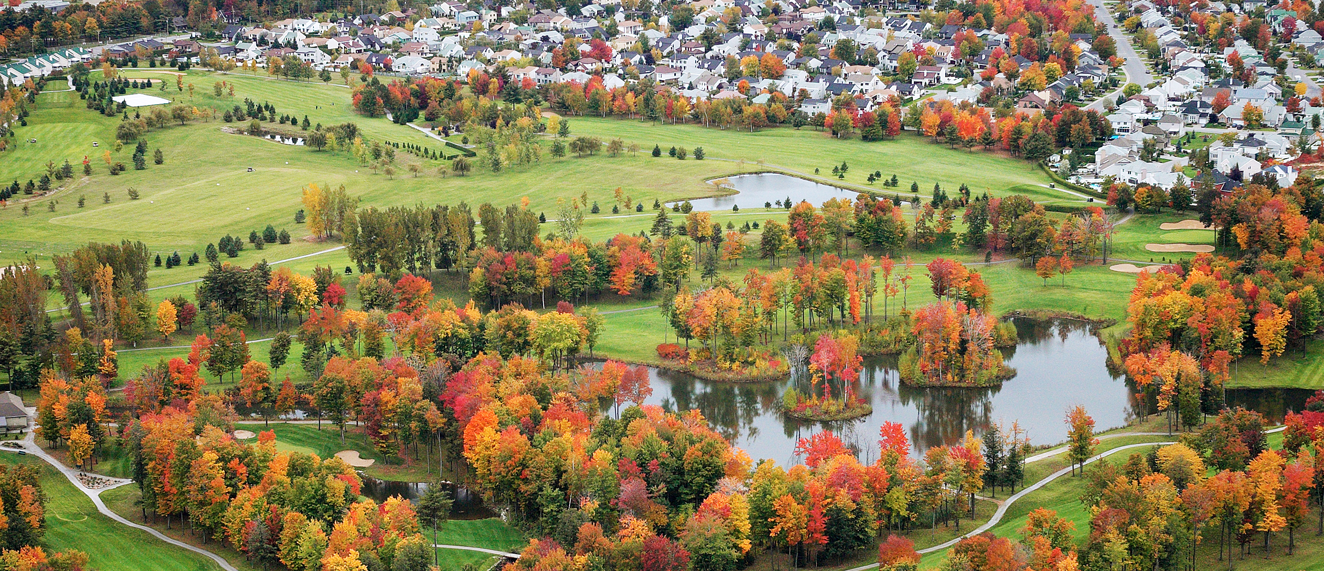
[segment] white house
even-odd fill
[[[431,62],[422,57],[414,55],[407,55],[394,60],[392,67],[393,71],[410,75],[423,75],[432,71],[432,67]]]

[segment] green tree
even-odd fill
[[[428,485],[427,490],[420,499],[415,509],[420,524],[431,527],[433,531],[433,544],[438,543],[437,538],[439,532],[449,517],[452,507],[452,500],[441,482],[433,482]],[[438,561],[434,552],[434,564],[439,565]]]
[[[273,373],[278,371],[287,361],[292,342],[292,336],[288,333],[284,331],[280,331],[274,336],[270,349],[269,360]]]

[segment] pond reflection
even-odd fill
[[[429,489],[430,484],[425,482],[407,482],[378,479],[359,473],[362,482],[361,495],[381,503],[392,497],[398,496],[416,503]],[[442,483],[446,488],[453,503],[450,518],[467,520],[493,518],[495,514],[484,506],[479,495],[465,488],[448,483]]]
[[[884,421],[898,422],[905,426],[917,454],[930,447],[958,441],[968,429],[979,434],[997,424],[1009,427],[1015,421],[1035,444],[1058,443],[1066,438],[1065,414],[1068,407],[1083,403],[1095,419],[1099,430],[1122,426],[1135,416],[1133,392],[1121,377],[1111,374],[1105,366],[1106,348],[1087,323],[1068,320],[1039,321],[1014,317],[1019,346],[1003,351],[1016,376],[997,388],[918,388],[900,384],[895,357],[867,358],[856,393],[874,406],[872,416],[852,421],[819,423],[786,418],[778,409],[780,396],[792,380],[750,384],[710,383],[682,373],[652,370],[654,395],[648,401],[672,410],[699,409],[718,432],[757,458],[770,458],[784,464],[793,462],[795,441],[823,427],[834,431],[861,451],[862,460],[872,460],[879,428]]]

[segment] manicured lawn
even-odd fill
[[[201,532],[190,531],[189,525],[176,516],[168,528],[163,518],[158,518],[154,521],[144,519],[142,508],[139,504],[141,493],[136,485],[131,484],[106,491],[101,494],[102,499],[108,508],[130,521],[148,526],[176,540],[205,549],[224,558],[232,565],[241,571],[257,571],[262,568],[248,561],[245,556],[224,544],[217,542],[211,537],[204,543]],[[150,538],[159,545],[159,540]],[[149,568],[140,566],[135,569]],[[85,541],[88,536],[82,536]]]
[[[420,452],[421,457],[404,460],[395,457],[387,463],[381,454],[371,446],[361,428],[348,424],[343,444],[336,426],[325,420],[320,432],[315,424],[292,424],[272,422],[269,428],[260,424],[244,424],[244,428],[254,431],[271,430],[276,434],[277,449],[313,453],[324,459],[332,457],[335,453],[346,450],[358,451],[362,458],[375,460],[375,465],[361,469],[367,475],[385,480],[423,482],[437,478],[438,471],[435,467],[429,471],[425,452]],[[431,461],[438,461],[434,454]]]
[[[1234,365],[1232,379],[1229,383],[1229,387],[1246,388],[1254,388],[1287,387],[1319,390],[1324,388],[1324,341],[1312,340],[1306,343],[1304,353],[1300,347],[1294,347],[1278,357],[1273,358],[1268,365],[1261,364],[1258,353],[1253,353],[1241,359]]]
[[[649,152],[656,143],[663,151],[663,156],[649,161],[658,166],[681,162],[666,156],[670,147],[703,147],[707,157],[737,162],[725,167],[736,173],[738,168],[762,170],[784,168],[811,175],[817,167],[821,181],[837,184],[844,183],[881,192],[908,192],[912,181],[918,184],[921,195],[928,196],[937,182],[950,193],[966,183],[976,195],[985,192],[999,196],[1022,191],[1041,201],[1080,202],[1079,198],[1046,187],[1050,180],[1032,163],[980,151],[953,150],[945,145],[933,144],[917,136],[905,134],[892,141],[863,142],[858,139],[838,140],[811,127],[799,129],[773,128],[753,132],[707,128],[696,125],[655,124],[642,121],[569,116],[572,136],[584,134],[636,143]],[[897,174],[900,183],[897,189],[885,188],[879,183],[869,186],[866,179],[874,171],[880,171],[886,179]],[[850,168],[844,181],[831,174],[832,168],[845,162]]]
[[[451,520],[444,523],[437,538],[439,544],[476,547],[517,553],[527,544],[527,538],[517,530],[507,525],[497,518],[474,520]],[[430,525],[425,525],[422,532],[428,539],[432,539],[432,530]]]
[[[44,540],[47,548],[58,551],[76,549],[89,554],[92,567],[105,571],[135,571],[143,569],[153,569],[171,571],[199,571],[220,569],[209,559],[164,543],[142,531],[124,526],[100,514],[87,496],[75,488],[65,477],[37,458],[6,453],[0,455],[0,464],[11,466],[23,464],[37,466],[41,473],[41,484],[47,497],[46,512],[47,529]]]

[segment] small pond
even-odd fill
[[[761,208],[767,203],[775,203],[790,198],[793,203],[808,201],[817,207],[827,200],[834,198],[856,198],[860,193],[825,184],[815,182],[777,173],[760,173],[734,176],[727,178],[725,186],[736,190],[739,194],[690,200],[693,209],[699,211],[730,211],[736,204],[742,208]]]
[[[861,460],[870,462],[876,458],[879,429],[884,421],[902,423],[917,455],[932,446],[955,443],[970,429],[978,435],[995,424],[1008,428],[1015,422],[1034,445],[1060,443],[1068,437],[1064,418],[1068,407],[1083,404],[1096,421],[1096,431],[1123,426],[1138,415],[1140,401],[1122,376],[1113,375],[1106,368],[1107,349],[1088,324],[1070,320],[1037,320],[1014,318],[1019,340],[1018,346],[1002,350],[1009,366],[1016,370],[1016,376],[995,388],[917,388],[900,383],[894,357],[867,358],[856,393],[874,406],[872,416],[851,421],[820,423],[786,418],[779,410],[780,396],[792,381],[741,384],[708,382],[683,373],[652,369],[653,394],[647,402],[672,410],[698,409],[719,433],[757,459],[772,459],[785,466],[798,461],[793,452],[797,440],[826,427],[860,451]],[[1277,422],[1287,410],[1300,410],[1311,391],[1301,390],[1244,389],[1227,391],[1228,404],[1258,410]]]
[[[380,503],[392,497],[397,496],[416,502],[427,492],[430,484],[423,482],[406,482],[377,479],[360,473],[362,495]],[[486,519],[496,515],[484,506],[479,495],[465,488],[446,483],[441,484],[446,487],[453,502],[450,518],[455,519]]]

